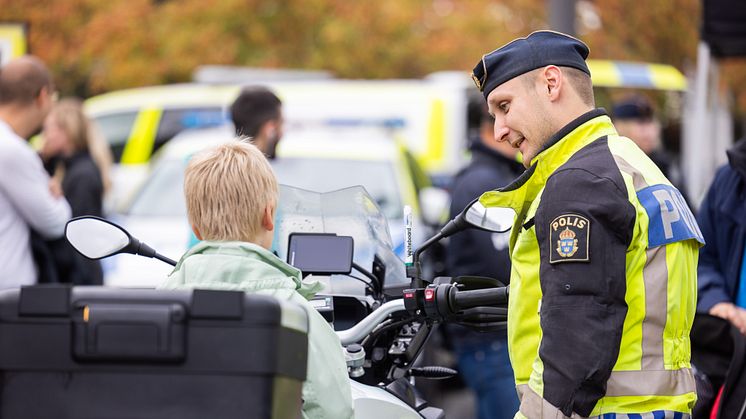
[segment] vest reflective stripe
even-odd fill
[[[620,156],[615,154],[612,154],[619,168],[622,172],[632,176],[633,184],[635,191],[641,190],[649,186],[643,175]]]
[[[548,402],[535,392],[527,385],[520,386],[519,394],[521,394],[521,403],[519,413],[524,417],[530,419],[564,419],[568,418],[557,408]],[[577,414],[573,414],[571,418],[581,418]]]
[[[687,394],[695,391],[695,380],[689,368],[683,368],[676,370],[654,370],[632,371],[612,371],[611,375],[607,383],[606,397],[631,396],[673,396]]]
[[[666,245],[646,250],[647,261],[643,269],[643,279],[645,291],[645,316],[642,326],[642,350],[641,369],[646,370],[664,370],[664,363],[663,336],[667,318],[667,282],[660,281],[659,278],[668,278],[668,271],[666,259]]]
[[[685,314],[691,310],[689,298],[694,301],[696,293],[693,289],[682,289],[688,284],[681,278],[687,278],[697,274],[692,272],[697,266],[683,266],[675,261],[678,252],[690,245],[685,243],[672,247],[666,245],[653,247],[648,242],[645,253],[646,257],[643,273],[643,281],[645,289],[645,315],[642,327],[641,358],[641,368],[651,370],[674,369],[686,366],[682,362],[683,352],[689,353],[688,332],[686,337],[679,336],[682,329],[688,329],[684,322],[691,321]],[[618,137],[609,143],[614,159],[623,176],[631,179],[634,190],[638,194],[653,185],[664,185],[670,183],[650,161],[640,160],[637,167],[630,164],[624,157],[634,158],[634,153],[640,151],[627,139]],[[648,216],[648,212],[642,208],[639,199],[635,201],[642,228],[649,231],[651,221]],[[678,322],[671,323],[671,312],[676,312]],[[666,204],[659,201],[662,212],[667,212]],[[654,278],[670,278],[666,283],[662,283]],[[669,301],[669,287],[673,293]],[[698,231],[696,224],[690,228]],[[664,340],[660,341],[660,336],[664,336]]]
[[[641,369],[664,370],[664,357],[661,337],[665,326],[667,311],[667,289],[656,278],[668,277],[665,253],[665,246],[646,250],[646,260],[643,269],[643,278],[645,302],[645,313],[642,326],[641,359]],[[613,154],[614,159],[622,173],[631,177],[634,189],[637,192],[648,187],[649,185],[643,174],[618,154]]]
[[[521,419],[569,419],[561,411],[542,398],[527,385],[519,385],[518,389],[522,401],[520,409],[514,418]],[[691,419],[690,415],[685,413],[672,411],[657,410],[656,411],[641,413],[609,413],[589,417],[595,419]],[[570,419],[581,418],[577,414],[573,414]],[[653,381],[656,378],[652,377]]]

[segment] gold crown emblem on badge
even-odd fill
[[[576,235],[572,230],[570,230],[567,226],[566,229],[562,231],[559,235],[559,238],[562,239],[573,239],[577,236]]]
[[[483,90],[482,82],[480,80],[476,75],[472,73],[471,76],[477,88],[480,92]]]

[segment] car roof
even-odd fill
[[[164,108],[162,107],[176,108],[192,106],[227,106],[238,95],[240,86],[234,85],[185,84],[166,85],[143,87],[116,91],[92,97],[85,101],[85,108],[87,113],[92,116],[96,116],[113,112],[120,112],[130,109],[134,111],[146,107]]]
[[[349,128],[333,128],[318,130],[299,130],[286,133],[278,146],[277,153],[279,157],[316,157],[343,158],[353,160],[395,160],[401,153],[401,144],[391,133],[383,129]]]

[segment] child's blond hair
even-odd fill
[[[189,222],[200,233],[202,240],[219,241],[240,241],[255,242],[262,226],[262,218],[267,206],[277,203],[278,191],[277,181],[267,159],[260,150],[240,137],[239,139],[205,150],[193,156],[185,171],[184,186]]]

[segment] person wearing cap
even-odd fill
[[[689,335],[695,313],[697,253],[704,241],[694,217],[681,196],[650,159],[630,140],[619,135],[605,111],[595,107],[590,73],[585,61],[590,51],[582,41],[557,32],[539,31],[511,42],[483,56],[472,74],[494,117],[494,138],[518,149],[528,170],[510,185],[484,194],[478,199],[486,207],[512,207],[516,213],[509,244],[512,265],[508,317],[509,352],[521,403],[516,418],[615,417],[633,418],[648,417],[688,418],[696,400],[695,383],[691,370]]]
[[[687,195],[684,189],[683,181],[681,173],[673,158],[664,149],[661,140],[661,126],[650,101],[643,95],[633,95],[616,102],[612,106],[612,120],[619,134],[628,138],[635,142],[656,165],[662,172],[682,194],[688,202]]]

